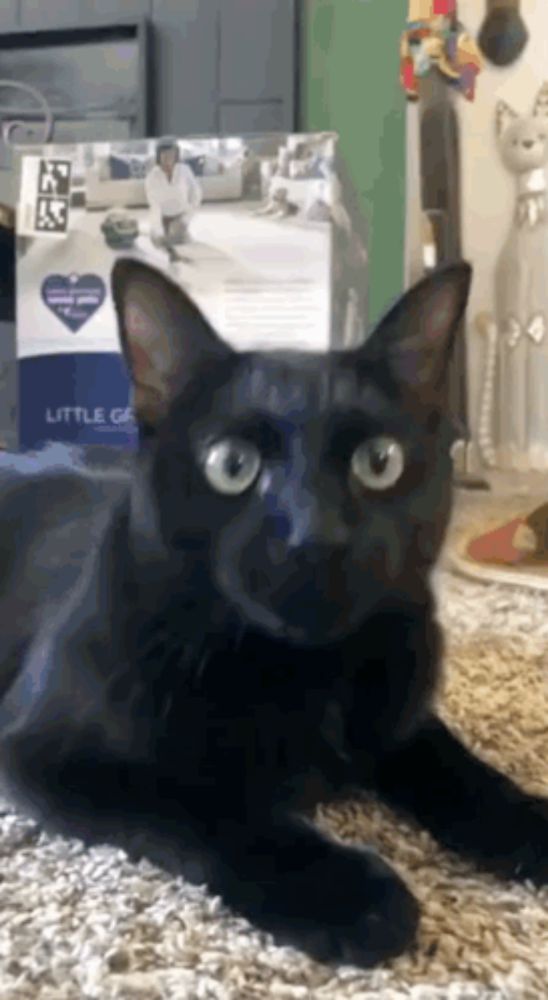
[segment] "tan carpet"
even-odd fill
[[[249,1000],[271,997],[281,1000],[410,1000],[530,1000],[548,997],[548,891],[499,883],[436,848],[427,835],[398,822],[383,808],[356,803],[323,812],[322,820],[348,841],[371,840],[406,877],[424,906],[422,928],[417,951],[367,975],[353,968],[334,970],[319,966],[289,949],[278,949],[199,890],[169,878],[146,863],[134,867],[120,852],[107,848],[84,852],[78,843],[46,838],[6,808],[0,814],[0,1000]],[[548,689],[547,685],[548,595],[471,582],[441,572],[439,580],[442,617],[450,633],[443,713],[477,750],[535,792],[548,792]]]

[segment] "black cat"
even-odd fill
[[[133,376],[142,443],[133,469],[101,475],[47,450],[41,459],[5,458],[0,472],[2,683],[0,750],[7,789],[47,825],[86,838],[120,843],[208,886],[256,925],[324,960],[371,965],[413,944],[419,908],[401,878],[370,850],[343,847],[317,831],[309,817],[314,803],[350,784],[372,790],[425,825],[442,843],[501,875],[548,882],[548,806],[472,756],[435,715],[435,691],[443,647],[428,579],[444,538],[451,502],[450,426],[445,409],[447,359],[468,295],[470,268],[455,264],[427,277],[392,308],[363,347],[352,352],[317,355],[291,353],[237,354],[220,341],[182,291],[140,262],[118,261],[112,276],[123,349]]]

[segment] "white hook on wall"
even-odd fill
[[[39,142],[46,143],[51,141],[54,123],[53,113],[44,95],[31,85],[14,80],[0,79],[0,90],[9,89],[22,92],[33,98],[43,116],[43,134],[42,138],[37,138],[35,132],[28,130],[27,135],[31,135],[33,142]],[[3,140],[6,145],[15,145],[13,137],[15,130],[25,128],[25,121],[19,118],[9,118],[10,111],[13,115],[13,109],[0,107],[0,127]]]

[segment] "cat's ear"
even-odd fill
[[[499,100],[496,105],[496,128],[497,136],[500,137],[504,134],[509,126],[518,118],[518,114],[503,100]]]
[[[548,82],[544,82],[539,91],[536,98],[533,113],[535,117],[548,118]]]
[[[117,317],[121,347],[132,378],[134,393],[133,401],[138,423],[150,431],[154,430],[165,415],[176,389],[186,377],[191,377],[198,363],[212,359],[228,358],[232,351],[217,335],[198,308],[184,291],[160,272],[144,263],[128,258],[118,260],[113,267],[111,278],[112,293]]]
[[[438,388],[445,375],[453,344],[454,335],[467,305],[471,281],[472,270],[469,264],[463,261],[437,268],[405,293],[387,313],[377,326],[362,350],[368,351],[369,355],[387,365],[392,379],[403,389],[416,394],[423,390]]]

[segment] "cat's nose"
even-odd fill
[[[534,145],[534,140],[523,140],[522,143],[523,147],[527,149],[531,149]]]
[[[292,485],[278,500],[278,510],[270,512],[265,522],[265,528],[270,539],[277,539],[285,542],[289,550],[293,551],[316,544],[335,547],[346,547],[349,541],[349,530],[336,501],[321,500],[309,489],[298,490]]]
[[[349,531],[345,524],[334,511],[319,512],[310,510],[302,512],[292,520],[291,531],[287,540],[290,549],[297,550],[304,549],[308,550],[333,548],[337,549],[347,547],[349,539]]]

